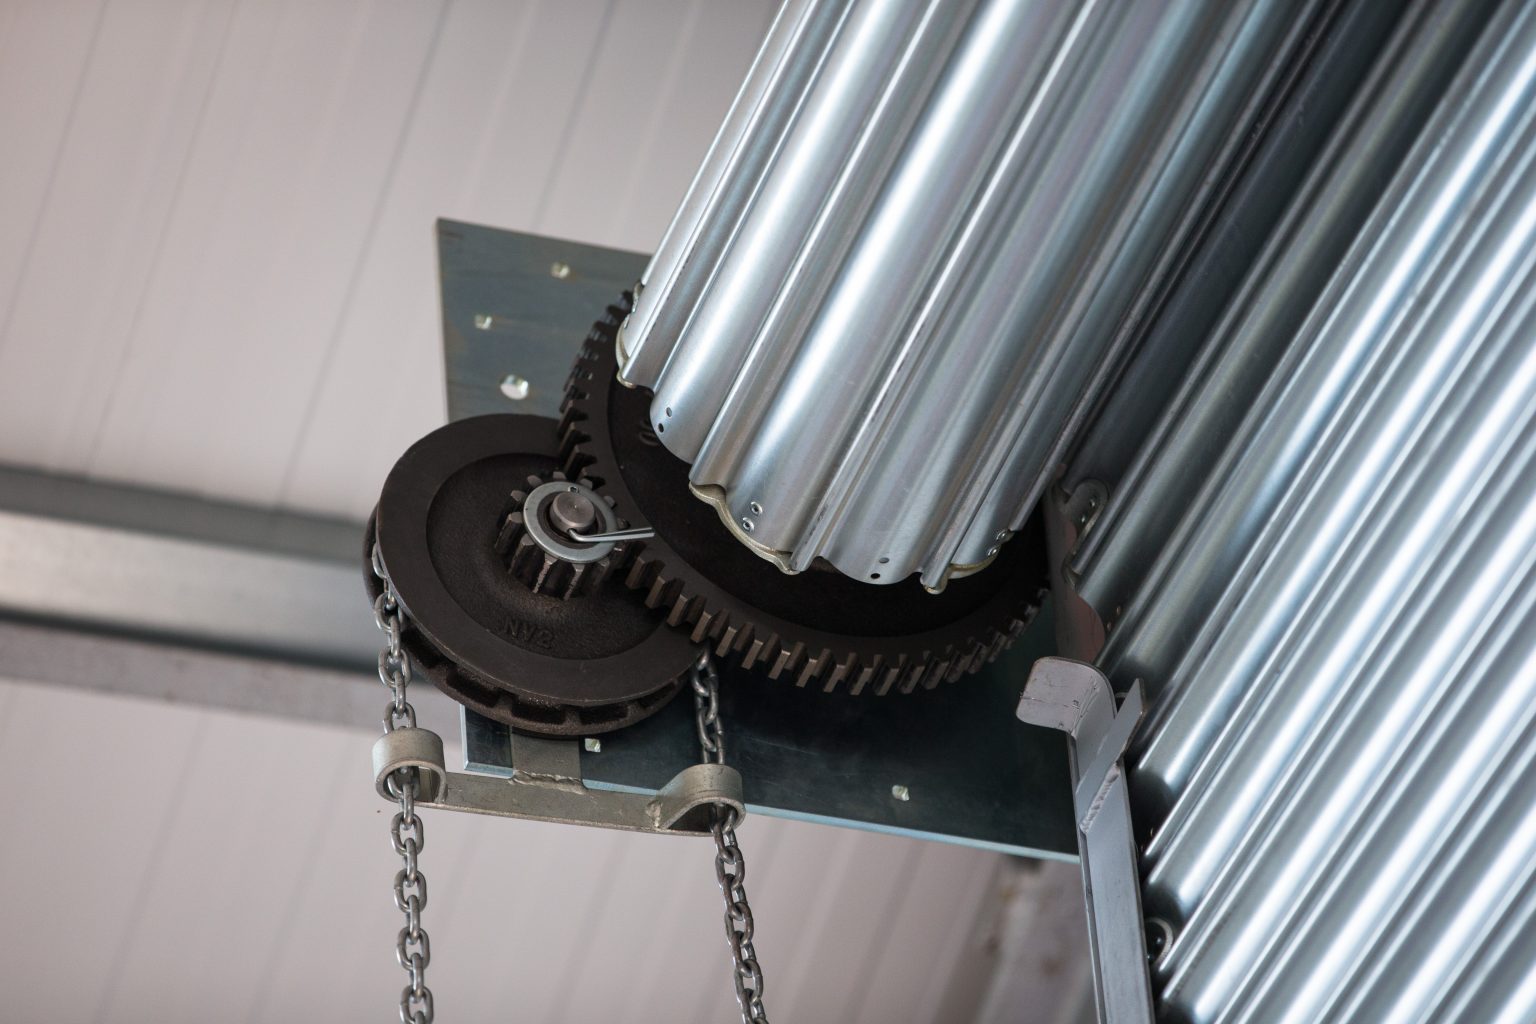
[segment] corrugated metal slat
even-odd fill
[[[1162,1015],[1173,1021],[1530,1021],[1536,995],[1514,959],[1533,941],[1529,889],[1536,867],[1536,481],[1536,9],[1507,3],[1491,18],[1471,3],[1417,13],[1418,54],[1449,44],[1445,23],[1477,26],[1481,35],[1366,220],[1297,328],[1259,319],[1283,355],[1261,366],[1268,381],[1251,400],[1214,373],[1191,387],[1141,457],[1152,474],[1169,436],[1208,447],[1171,530],[1154,515],[1110,513],[1084,569],[1084,587],[1116,620],[1102,659],[1121,685],[1143,676],[1158,694],[1137,746],[1134,775],[1142,823],[1152,827],[1143,862],[1148,911],[1171,919],[1175,936],[1156,969]],[[1283,262],[1315,254],[1283,249],[1249,286],[1255,308],[1297,289]],[[1153,561],[1120,605],[1125,556],[1138,550]],[[1338,206],[1302,206],[1300,231],[1327,231]],[[1212,432],[1212,405],[1241,402],[1234,426]],[[1411,116],[1412,109],[1380,107],[1366,117]]]

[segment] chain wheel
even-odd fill
[[[530,489],[529,478],[591,492],[587,485],[559,478],[554,421],[531,416],[495,415],[456,421],[422,438],[401,457],[387,479],[365,540],[370,557],[376,539],[380,563],[407,613],[401,643],[427,678],[456,701],[523,731],[547,735],[588,736],[624,727],[655,713],[683,688],[694,653],[692,646],[631,592],[591,562],[583,573],[563,575],[541,565],[529,585],[528,557],[516,557],[526,494],[514,500],[513,489]],[[377,599],[384,585],[368,560],[369,596]],[[605,558],[622,561],[628,554],[615,544]],[[601,515],[613,515],[603,501]]]
[[[953,582],[940,594],[927,593],[914,578],[881,587],[848,578],[828,567],[788,576],[740,544],[719,521],[715,511],[689,492],[688,465],[670,454],[650,431],[650,393],[616,384],[615,334],[630,305],[628,296],[594,325],[569,377],[561,427],[564,471],[595,480],[625,519],[654,527],[657,536],[640,543],[622,579],[693,640],[747,667],[761,666],[770,677],[854,693],[906,693],[955,681],[987,664],[1015,640],[1036,614],[1045,593],[1044,546],[1038,523],[1033,519],[984,572]]]

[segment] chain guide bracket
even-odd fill
[[[766,1024],[762,975],[753,947],[753,917],[744,886],[745,862],[734,831],[745,814],[740,773],[725,764],[724,737],[719,718],[718,678],[707,651],[688,666],[702,759],[679,772],[654,794],[591,790],[582,783],[577,741],[507,733],[512,774],[508,779],[447,772],[441,736],[420,726],[406,693],[413,674],[412,657],[403,644],[410,619],[384,561],[379,543],[370,541],[367,563],[376,588],[375,619],[387,638],[378,658],[379,678],[392,693],[372,755],[377,792],[400,808],[391,822],[392,846],[403,861],[393,885],[396,906],[406,917],[396,941],[397,960],[410,978],[398,1001],[402,1024],[433,1024],[435,999],[424,978],[431,959],[430,941],[421,919],[427,903],[427,882],[419,867],[419,854],[425,843],[425,830],[416,808],[421,807],[660,834],[713,837],[716,845],[716,875],[726,903],[725,925],[734,965],[733,981],[745,1024]]]
[[[389,780],[402,770],[416,769],[421,782],[416,806],[429,808],[669,835],[712,836],[716,808],[726,808],[738,819],[745,815],[740,774],[732,767],[717,763],[693,764],[683,769],[655,795],[588,789],[580,779],[578,741],[549,739],[513,734],[513,776],[509,779],[447,771],[441,738],[429,729],[402,727],[384,734],[373,745],[373,764],[378,792],[389,801],[397,799],[388,791]]]

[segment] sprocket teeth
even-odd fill
[[[602,582],[614,567],[621,564],[628,553],[624,544],[618,544],[605,558],[585,563],[568,562],[546,551],[536,543],[527,531],[526,506],[529,493],[519,489],[510,493],[510,510],[505,515],[495,543],[495,550],[502,556],[507,572],[537,594],[565,600],[589,593]],[[530,491],[549,481],[537,476],[527,478]],[[564,473],[555,470],[549,480],[567,481]],[[579,483],[590,487],[590,482],[584,479]]]
[[[744,635],[739,648],[742,667],[750,669],[757,665],[776,646],[777,638],[773,636],[766,638],[758,638],[756,625],[744,631]]]
[[[856,666],[856,671],[851,674],[848,690],[851,695],[861,695],[879,672],[880,664],[883,659],[877,657],[871,664],[861,664]]]
[[[523,519],[520,512],[513,512],[506,516],[495,543],[495,550],[502,555],[506,555],[516,542],[523,529]],[[513,499],[517,500],[518,492],[514,492]]]
[[[643,602],[652,609],[662,606],[658,596],[650,593],[660,581],[659,567],[656,563],[645,560],[642,556],[637,556],[632,562],[624,579],[625,586],[638,591],[647,591]]]
[[[703,643],[712,637],[711,626],[714,620],[713,616],[703,614],[705,605],[701,598],[689,598],[680,595],[674,603],[674,612],[668,619],[678,626],[692,624],[691,639],[696,643]]]
[[[737,640],[743,630],[732,621],[727,620],[717,632],[716,645],[717,652],[723,656],[728,653],[734,653],[737,648]]]
[[[851,656],[841,660],[831,659],[831,652],[824,652],[824,661],[818,664],[818,676],[824,692],[830,693],[834,692],[845,683],[853,672],[857,663],[856,659]],[[830,661],[830,667],[824,662]]]
[[[806,652],[804,643],[797,642],[791,645],[781,648],[779,655],[769,672],[770,678],[777,678],[781,675],[792,675],[796,684],[802,686],[809,681],[808,677],[801,675],[800,670],[806,660]]]
[[[832,692],[834,685],[833,678],[836,672],[837,661],[829,649],[823,649],[813,657],[807,657],[806,664],[801,667],[801,674],[805,681],[802,685],[818,684],[824,692]]]

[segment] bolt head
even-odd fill
[[[584,738],[584,748],[587,752],[594,753],[600,752],[602,748],[601,740],[597,738]]]
[[[893,798],[899,801],[906,802],[910,800],[910,792],[908,786],[898,784],[891,786],[891,794]]]
[[[569,278],[572,272],[572,268],[567,264],[560,261],[556,261],[551,265],[550,272],[551,276],[557,279],[563,280]]]
[[[555,495],[549,504],[549,519],[552,525],[566,533],[582,532],[597,522],[596,508],[585,495],[568,491]]]
[[[507,374],[500,383],[500,390],[505,397],[513,401],[520,401],[527,398],[531,389],[531,385],[526,379],[514,374]]]

